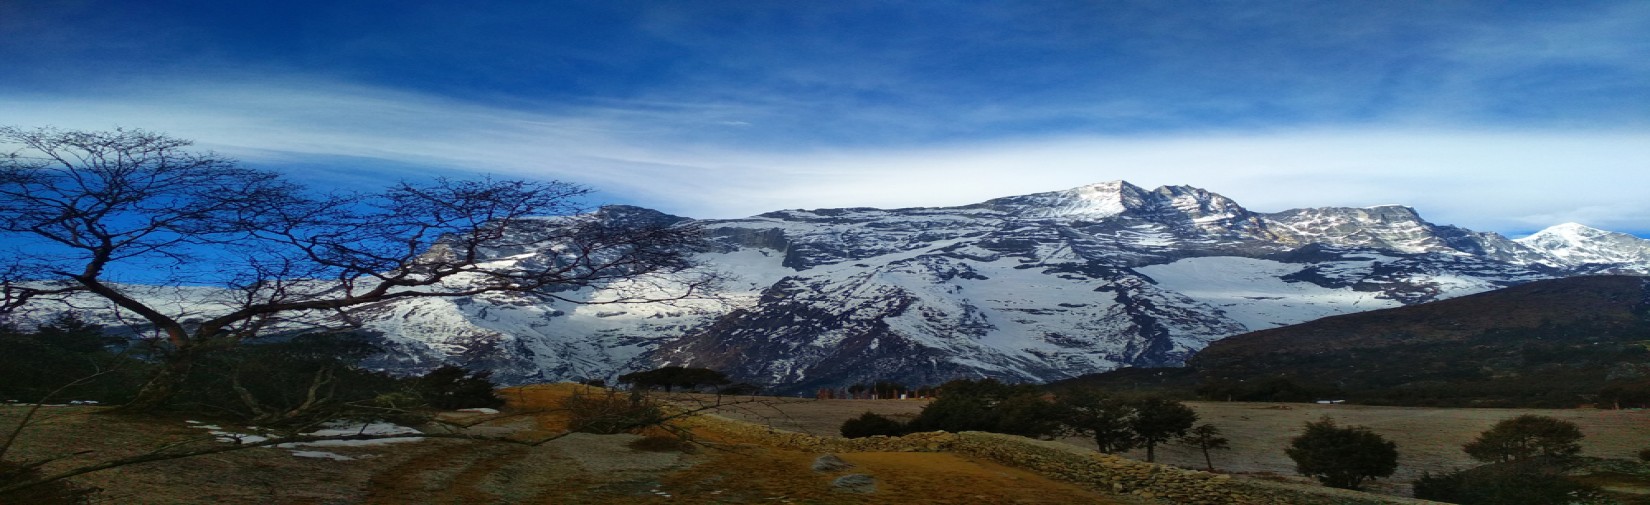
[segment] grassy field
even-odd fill
[[[97,504],[485,504],[842,503],[992,503],[1129,505],[1140,502],[1056,481],[1019,469],[948,453],[854,453],[841,456],[856,467],[845,472],[819,473],[809,467],[818,455],[700,434],[701,445],[685,444],[657,429],[637,434],[600,435],[574,434],[537,446],[456,440],[429,440],[380,446],[323,448],[350,461],[297,457],[290,449],[260,448],[123,467],[73,478],[80,485],[102,488]],[[32,459],[83,451],[94,451],[46,466],[50,471],[98,460],[135,454],[184,440],[213,445],[199,421],[174,416],[140,417],[105,415],[99,407],[54,407],[26,432],[8,459]],[[502,415],[474,427],[471,433],[531,438],[563,432],[568,416],[557,410],[558,400],[581,386],[543,385],[506,390],[510,405]],[[831,491],[830,482],[843,473],[867,473],[877,478],[877,493],[863,496]],[[746,398],[728,411],[755,417],[784,412],[786,400]],[[0,428],[12,427],[25,407],[0,406]],[[241,433],[251,430],[219,422],[216,427]]]
[[[76,478],[78,483],[103,488],[100,503],[294,503],[885,503],[1133,503],[1129,498],[1111,496],[990,462],[944,453],[863,453],[842,456],[879,480],[876,496],[846,495],[828,489],[834,475],[809,471],[814,454],[709,437],[707,447],[644,443],[665,434],[657,431],[640,434],[574,435],[536,447],[438,439],[385,446],[327,449],[355,460],[337,461],[296,457],[290,451],[264,448],[126,467]],[[1401,466],[1396,477],[1378,482],[1374,491],[1405,495],[1408,482],[1423,471],[1442,471],[1474,465],[1458,447],[1501,419],[1531,412],[1574,421],[1585,434],[1583,455],[1626,459],[1650,444],[1650,411],[1402,408],[1335,405],[1192,402],[1204,422],[1214,423],[1231,439],[1232,449],[1212,455],[1217,470],[1294,478],[1292,464],[1281,450],[1305,422],[1327,415],[1343,424],[1368,426],[1399,444]],[[131,454],[203,434],[181,418],[100,415],[96,407],[58,407],[28,431],[12,457],[33,458],[84,450],[97,451],[64,463]],[[924,401],[814,400],[728,396],[718,414],[819,435],[834,435],[841,422],[868,410],[906,419],[921,410]],[[527,415],[504,415],[475,427],[475,433],[538,436],[560,432],[567,418],[552,407],[576,386],[548,385],[515,389],[506,394],[516,412],[545,411]],[[1160,462],[1202,468],[1202,455],[1189,448],[1159,447]],[[22,408],[0,406],[0,426],[10,426]],[[1089,447],[1087,439],[1066,439],[1066,443]]]
[[[1228,402],[1187,402],[1200,415],[1200,423],[1215,424],[1231,442],[1231,449],[1212,453],[1213,464],[1219,471],[1268,474],[1289,478],[1295,474],[1293,463],[1283,452],[1290,439],[1301,432],[1304,423],[1327,415],[1342,425],[1364,425],[1398,444],[1401,464],[1395,476],[1377,483],[1377,491],[1404,495],[1408,483],[1424,472],[1434,473],[1477,466],[1459,447],[1500,420],[1524,414],[1537,414],[1576,422],[1584,435],[1582,456],[1634,459],[1637,451],[1650,447],[1650,410],[1538,409],[1468,409]],[[828,400],[788,402],[728,415],[818,435],[836,435],[841,422],[868,410],[897,418],[909,418],[921,410],[924,400]],[[1194,449],[1174,445],[1158,448],[1158,462],[1192,468],[1204,468],[1203,455]],[[1068,438],[1062,441],[1084,447],[1093,447],[1088,439]],[[1134,451],[1128,455],[1144,460],[1144,451]]]

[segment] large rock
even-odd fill
[[[833,454],[824,454],[816,459],[812,465],[812,470],[819,472],[833,472],[847,469],[855,466],[845,461]]]

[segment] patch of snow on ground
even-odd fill
[[[342,436],[359,434],[368,435],[412,435],[422,433],[414,429],[390,423],[377,422],[362,425],[354,424],[332,424],[327,428],[303,434],[309,436]],[[289,448],[301,446],[324,447],[335,447],[348,446],[353,447],[379,445],[421,441],[422,437],[410,436],[412,437],[363,440],[333,440],[309,442],[280,444],[276,447]]]
[[[299,442],[276,444],[271,447],[289,450],[296,457],[327,459],[337,461],[348,461],[356,458],[323,451],[302,450],[298,447],[357,447],[421,441],[423,437],[413,437],[359,440],[333,440],[309,442]],[[306,436],[344,436],[360,434],[365,435],[413,435],[422,433],[415,429],[390,423],[379,422],[365,424],[343,423],[328,423],[324,429],[302,434]],[[267,436],[226,431],[215,425],[204,424],[198,421],[188,420],[189,428],[208,429],[218,442],[237,444],[251,444],[271,440]],[[496,409],[466,409],[472,411],[492,411],[482,413],[497,413]]]
[[[1278,278],[1302,269],[1301,265],[1258,259],[1235,257],[1203,257],[1186,259],[1167,264],[1138,267],[1137,271],[1157,281],[1159,286],[1221,309],[1231,318],[1252,331],[1298,323],[1335,315],[1399,306],[1400,302],[1376,297],[1377,293],[1326,288],[1305,282],[1287,282]]]
[[[498,410],[490,408],[467,408],[463,409],[458,409],[458,412],[468,412],[491,415],[492,414],[497,414],[500,412]]]
[[[209,431],[210,434],[215,435],[217,440],[221,442],[240,444],[248,444],[262,442],[270,438],[258,435],[246,434],[217,430]]]
[[[330,452],[320,451],[307,451],[299,450],[297,451],[291,451],[291,454],[296,457],[323,459],[327,459],[335,461],[351,461],[356,459]]]

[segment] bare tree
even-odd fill
[[[128,407],[141,410],[160,405],[173,395],[199,353],[234,345],[275,330],[333,328],[349,323],[347,308],[393,300],[426,297],[461,297],[500,292],[528,293],[571,301],[570,293],[581,288],[618,286],[605,301],[615,303],[688,298],[702,295],[715,280],[690,260],[700,238],[693,226],[587,211],[580,204],[588,188],[561,182],[438,180],[428,184],[398,183],[377,194],[315,192],[283,179],[280,174],[247,168],[218,154],[189,150],[191,142],[137,129],[93,132],[0,127],[0,145],[12,151],[0,156],[0,243],[9,244],[9,264],[0,268],[0,314],[42,298],[102,301],[151,328],[167,352],[166,362]],[[212,286],[214,307],[166,302],[146,291],[159,283],[186,294],[192,286]],[[548,252],[543,261],[496,261],[502,257],[525,252]],[[149,278],[121,278],[119,266],[142,268]]]
[[[1217,427],[1211,424],[1202,424],[1193,428],[1179,440],[1182,444],[1200,449],[1205,458],[1207,471],[1215,471],[1210,454],[1211,449],[1229,449],[1229,439],[1220,436],[1221,432]]]

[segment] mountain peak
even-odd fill
[[[1642,263],[1650,260],[1650,240],[1623,233],[1602,230],[1577,223],[1570,222],[1549,227],[1529,236],[1514,240],[1520,244],[1541,251],[1558,259],[1561,263],[1572,265],[1630,263]]]
[[[984,205],[1014,212],[1026,217],[1039,218],[1058,218],[1062,217],[1098,219],[1116,216],[1141,205],[1147,192],[1141,188],[1122,180],[1116,180],[1081,186],[1065,190],[987,200]]]
[[[1610,232],[1574,222],[1568,222],[1551,226],[1531,235],[1533,237],[1541,235],[1564,236],[1568,237],[1571,236],[1592,237],[1610,233]]]

